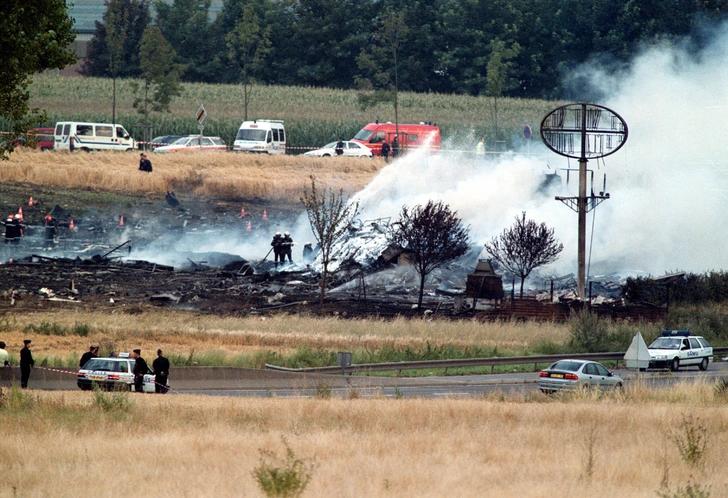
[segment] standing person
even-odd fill
[[[44,242],[44,246],[47,248],[52,248],[55,243],[56,228],[57,222],[50,214],[45,216]]]
[[[9,353],[5,349],[6,345],[4,341],[0,341],[0,365],[5,366],[5,367],[10,366],[9,361]]]
[[[310,242],[306,242],[308,243],[304,244],[303,251],[303,256],[304,262],[309,263],[313,260],[313,250],[312,243]]]
[[[155,376],[155,393],[160,393],[164,394],[168,391],[167,384],[170,366],[169,360],[162,355],[162,349],[157,349],[157,357],[153,362],[153,366],[152,366]]]
[[[32,369],[34,365],[34,360],[31,352],[30,347],[32,340],[27,339],[22,342],[24,342],[24,347],[20,351],[20,358],[21,380],[21,388],[27,388],[30,375]]]
[[[389,158],[390,148],[389,144],[385,141],[382,144],[381,150],[381,154],[384,159],[385,159],[385,162],[389,162]]]
[[[3,223],[5,226],[5,244],[12,244],[15,238],[14,231],[15,231],[14,224],[13,216],[11,213]]]
[[[335,153],[336,151],[337,156],[339,156],[343,155],[344,150],[344,144],[340,136],[339,138],[335,148]]]
[[[143,393],[144,377],[148,370],[148,366],[145,360],[141,356],[141,349],[134,349],[132,355],[135,360],[135,363],[133,369],[135,392]]]
[[[148,172],[152,172],[152,164],[150,160],[148,158],[145,153],[141,153],[140,155],[139,170],[142,171]]]
[[[90,359],[98,357],[99,347],[95,345],[91,345],[89,350],[81,356],[79,365],[82,369],[84,366]]]
[[[398,138],[396,135],[392,141],[391,147],[392,157],[393,159],[397,157],[399,152],[399,147]]]
[[[275,266],[278,267],[278,263],[281,258],[282,240],[282,235],[280,232],[276,232],[272,240],[271,245],[273,249],[274,255]]]
[[[485,155],[485,145],[484,138],[481,138],[476,147],[476,159],[480,160],[484,159]]]
[[[292,250],[293,242],[289,232],[285,232],[282,241],[282,250],[281,263],[285,262],[286,256],[287,256],[290,263],[292,263]]]

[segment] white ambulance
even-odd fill
[[[271,120],[259,119],[252,121],[244,121],[240,127],[235,139],[233,146],[233,151],[262,153],[273,154],[284,154],[286,149],[286,139],[284,125],[284,121],[280,120]]]
[[[80,150],[84,151],[101,150],[113,150],[128,151],[135,148],[135,142],[120,124],[72,122],[58,122],[55,127],[54,136],[54,150]]]

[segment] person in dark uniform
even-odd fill
[[[134,349],[132,356],[135,360],[133,371],[134,377],[135,392],[143,393],[144,376],[148,370],[148,366],[145,360],[141,356],[141,349]]]
[[[292,263],[292,250],[293,242],[289,232],[285,232],[281,244],[282,247],[281,252],[281,262],[285,262],[286,256],[287,256],[290,263]]]
[[[21,372],[21,388],[27,388],[30,375],[32,369],[34,365],[34,360],[30,348],[31,340],[27,339],[23,341],[25,346],[20,350],[20,361],[19,361]]]
[[[392,157],[393,159],[397,157],[399,152],[399,148],[398,137],[395,136],[393,140],[392,141],[391,147]]]
[[[344,144],[341,138],[339,138],[335,148],[335,153],[336,151],[337,156],[339,156],[343,155],[344,151]]]
[[[152,163],[144,153],[141,153],[140,156],[139,170],[142,171],[148,172],[152,172]]]
[[[95,345],[91,345],[89,350],[81,356],[80,362],[79,364],[82,369],[84,366],[90,359],[98,357],[99,347]]]
[[[274,259],[276,267],[278,266],[279,260],[282,262],[282,245],[283,237],[280,232],[276,232],[272,240],[271,245],[273,249],[274,255]]]
[[[162,355],[162,349],[157,349],[157,357],[153,362],[153,366],[152,366],[155,376],[155,392],[164,394],[168,391],[167,384],[170,366],[169,360]]]
[[[304,244],[303,251],[303,257],[304,261],[308,263],[312,261],[314,256],[313,255],[313,250],[312,243],[310,242],[306,242],[308,243]]]
[[[382,143],[381,150],[381,154],[387,163],[389,160],[390,147],[388,143],[386,141]]]
[[[54,247],[55,243],[56,228],[57,222],[50,214],[45,217],[44,241],[44,245],[46,248],[50,248]]]

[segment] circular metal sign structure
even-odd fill
[[[581,103],[572,103],[557,108],[548,113],[543,119],[540,126],[540,134],[543,141],[549,149],[560,155],[581,160],[604,157],[614,153],[622,147],[626,141],[628,134],[628,128],[624,119],[612,110],[600,105]]]
[[[524,139],[529,140],[532,138],[532,131],[530,127],[531,126],[526,125],[523,130]]]

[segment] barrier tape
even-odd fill
[[[38,366],[33,368],[35,368],[43,370],[73,375],[78,378],[78,371],[72,371],[54,368],[48,367]],[[156,382],[155,380],[150,381],[154,384],[167,389],[167,391],[171,391],[180,392]]]

